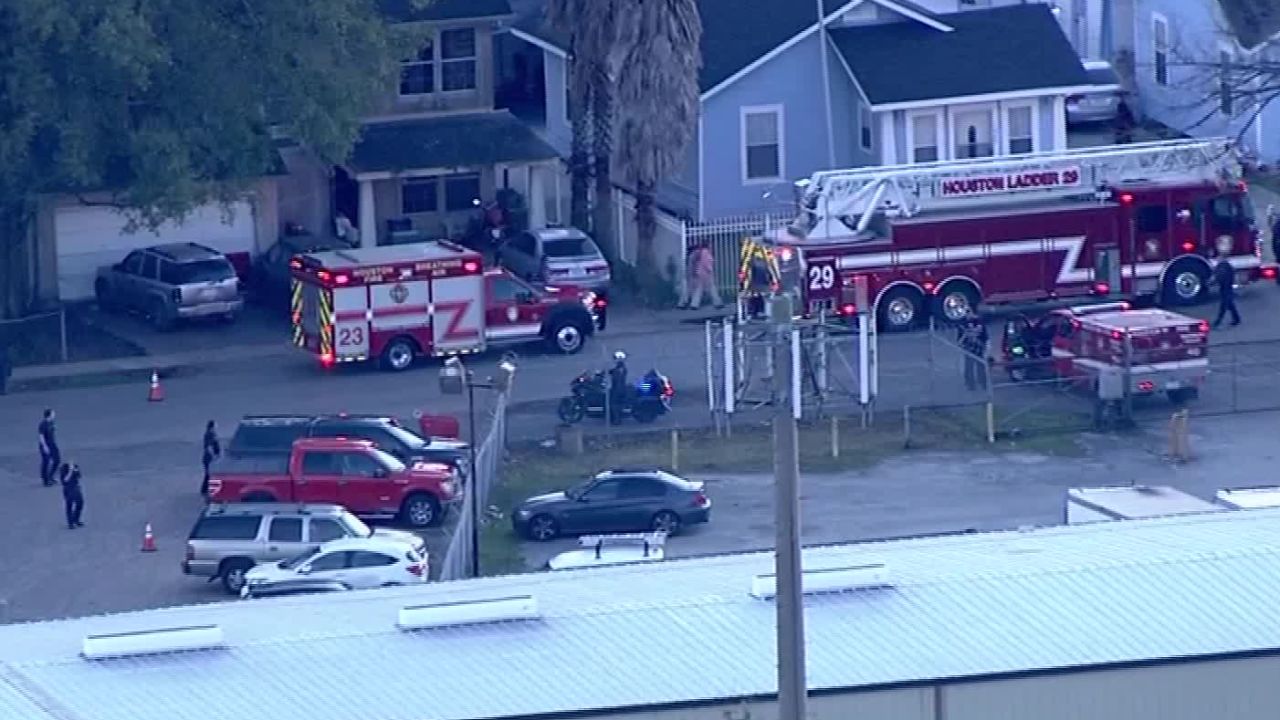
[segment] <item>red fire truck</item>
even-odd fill
[[[407,370],[418,356],[440,356],[480,352],[492,345],[543,340],[558,352],[576,354],[597,328],[597,297],[587,290],[529,285],[499,269],[484,270],[481,255],[450,242],[438,241],[369,248],[336,250],[296,256],[290,262],[292,276],[291,313],[294,344],[316,355],[322,365],[378,359],[384,368],[395,371]]]
[[[908,330],[931,315],[943,321],[956,321],[977,305],[1074,298],[1095,299],[1148,296],[1167,306],[1187,305],[1206,299],[1215,254],[1229,257],[1241,285],[1259,277],[1275,277],[1275,266],[1262,267],[1253,212],[1233,145],[1227,140],[1177,140],[1006,157],[819,172],[801,183],[801,212],[795,223],[771,236],[783,286],[799,295],[807,312],[854,313],[857,276],[864,276],[872,309],[882,330]]]

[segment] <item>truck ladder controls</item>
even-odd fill
[[[878,213],[891,217],[912,217],[924,211],[1007,203],[1015,196],[1038,200],[1084,195],[1127,182],[1168,183],[1223,182],[1239,181],[1244,176],[1232,141],[1223,137],[1203,140],[1174,140],[1077,149],[1013,156],[823,171],[797,184],[803,189],[803,206],[814,225],[808,236],[815,239],[850,235],[850,231],[864,232]]]

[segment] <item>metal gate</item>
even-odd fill
[[[715,275],[718,289],[723,297],[730,298],[737,297],[740,252],[744,238],[768,234],[774,229],[786,225],[795,217],[791,214],[779,213],[762,213],[756,214],[726,217],[699,223],[684,222],[682,230],[682,258],[687,258],[690,250],[700,243],[709,243],[715,260]]]

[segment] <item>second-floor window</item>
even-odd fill
[[[1153,66],[1155,83],[1166,87],[1169,83],[1169,55],[1170,49],[1169,24],[1166,18],[1157,14],[1153,14],[1152,21]]]
[[[427,39],[422,47],[414,57],[403,62],[399,92],[401,96],[417,96],[433,94],[437,92],[452,92],[474,90],[477,86],[477,54],[476,31],[472,28],[457,28],[440,31],[435,37]]]

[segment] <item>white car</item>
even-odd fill
[[[428,559],[425,552],[416,548],[413,540],[373,535],[369,537],[352,537],[333,540],[292,559],[257,565],[246,573],[242,597],[249,597],[371,588],[424,583],[428,578]]]
[[[664,559],[664,546],[667,534],[661,532],[646,533],[584,536],[579,539],[580,549],[563,552],[552,558],[547,564],[549,570],[562,570],[635,563],[660,561]]]

